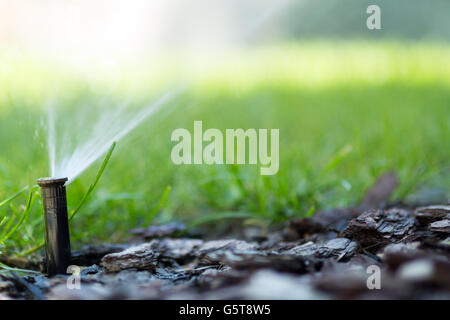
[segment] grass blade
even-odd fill
[[[29,273],[40,274],[40,272],[32,270],[22,269],[18,268],[10,267],[0,262],[0,269],[2,269],[8,271],[12,271],[24,273]]]
[[[43,247],[44,247],[45,243],[45,240],[41,240],[38,245],[25,251],[17,255],[21,256],[25,256],[33,253],[37,251]]]
[[[0,207],[1,207],[9,203],[18,197],[23,193],[30,187],[28,186],[26,186],[19,191],[10,197],[1,202],[0,203]]]
[[[73,220],[72,219],[78,212],[84,204],[89,196],[92,192],[96,186],[100,179],[106,167],[115,148],[117,143],[113,141],[113,143],[109,149],[95,178],[93,182],[86,193],[83,197],[79,204],[76,208],[71,214],[69,218],[69,221]]]
[[[158,203],[151,211],[147,216],[146,221],[146,223],[149,223],[164,205],[171,191],[171,186],[167,186],[162,195]]]
[[[34,191],[35,191],[35,187],[31,188],[31,189],[27,198],[27,204],[25,209],[22,215],[19,220],[0,240],[0,244],[4,243],[7,239],[11,237],[11,235],[15,233],[17,229],[21,226],[24,220],[28,217],[31,207],[34,202],[33,200],[36,195]]]
[[[316,211],[315,206],[311,206],[307,213],[305,215],[306,218],[311,218],[314,214]]]
[[[339,165],[353,150],[353,146],[351,145],[346,145],[335,154],[332,158],[327,164],[324,169],[323,172],[325,174],[329,172]]]

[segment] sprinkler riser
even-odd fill
[[[39,179],[37,182],[41,189],[45,227],[45,237],[46,243],[45,247],[46,259],[46,267],[48,276],[53,276],[59,274],[66,274],[71,258],[70,238],[68,218],[66,192],[65,184],[67,178],[62,179]]]

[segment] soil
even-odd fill
[[[450,205],[446,204],[421,207],[401,204],[389,205],[387,201],[397,185],[395,174],[389,173],[380,178],[359,206],[318,212],[311,218],[292,219],[283,226],[269,231],[254,227],[234,228],[233,237],[217,239],[209,233],[192,234],[180,223],[132,230],[133,242],[126,244],[106,244],[85,247],[72,253],[72,264],[80,266],[79,287],[74,277],[62,274],[49,279],[42,273],[27,275],[12,272],[0,273],[0,299],[450,299]],[[39,263],[1,256],[0,261],[19,267],[38,268]]]

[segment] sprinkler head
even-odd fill
[[[45,248],[46,256],[46,265],[48,277],[58,274],[66,274],[67,268],[70,264],[71,256],[70,239],[67,208],[66,191],[65,184],[69,178],[42,178],[37,180],[37,184],[41,187],[45,226],[45,236],[46,244]]]

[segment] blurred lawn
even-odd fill
[[[403,44],[392,42],[312,42],[266,47],[223,56],[212,63],[201,57],[166,56],[166,63],[153,64],[145,63],[128,64],[121,74],[121,81],[112,88],[107,73],[98,73],[91,68],[79,68],[76,75],[38,64],[29,58],[3,55],[0,64],[0,202],[27,185],[33,185],[36,178],[48,175],[48,160],[42,123],[48,99],[57,97],[60,113],[70,117],[81,103],[94,105],[106,94],[109,102],[120,101],[133,94],[136,106],[142,105],[171,84],[189,81],[188,90],[167,109],[145,123],[119,144],[93,196],[72,223],[71,235],[74,247],[95,241],[123,241],[130,228],[177,219],[189,222],[206,218],[246,215],[268,223],[304,215],[314,209],[357,204],[365,191],[384,171],[393,170],[399,174],[401,184],[394,197],[398,200],[418,192],[422,188],[439,188],[448,194],[450,187],[450,46],[435,43]],[[183,127],[192,130],[194,120],[203,120],[203,128],[280,128],[280,169],[278,175],[261,177],[257,166],[174,166],[169,158],[172,144],[169,137],[174,129]],[[42,237],[43,225],[38,198],[24,222],[0,247],[18,250],[33,247]],[[24,212],[27,192],[0,209],[0,235],[5,235],[12,226],[8,221],[18,221]],[[99,166],[98,162],[68,187],[69,207],[74,208],[88,188]],[[165,202],[160,200],[166,192],[170,192]]]

